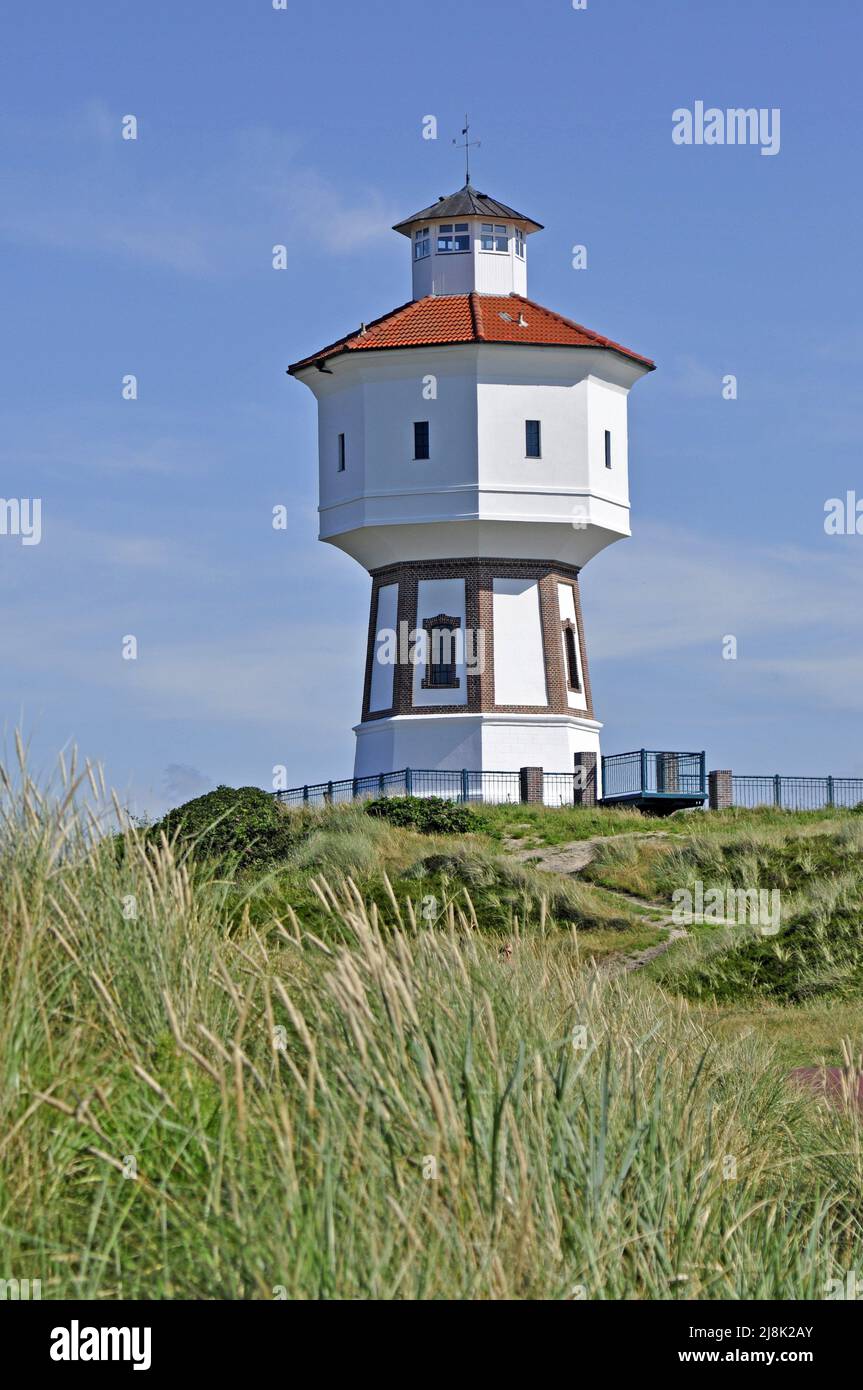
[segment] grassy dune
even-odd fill
[[[596,968],[592,937],[627,943],[643,929],[613,882],[629,861],[598,864],[594,884],[573,884],[501,858],[504,817],[472,836],[424,837],[349,810],[300,820],[289,860],[261,874],[194,859],[187,850],[129,833],[124,856],[96,834],[71,780],[53,796],[18,778],[6,788],[0,837],[0,1249],[0,1274],[43,1279],[43,1297],[150,1298],[813,1298],[863,1260],[863,1153],[856,1115],[823,1108],[789,1088],[770,1038],[755,1028],[717,1030],[715,1005],[643,974],[624,976]],[[667,863],[639,863],[640,882],[661,898]]]

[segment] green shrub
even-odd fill
[[[157,840],[163,834],[170,840],[177,839],[182,846],[193,846],[198,857],[229,860],[244,867],[266,865],[286,859],[298,839],[289,819],[272,796],[258,788],[248,787],[237,789],[220,786],[214,790],[173,809],[146,832],[148,840]]]
[[[382,798],[368,802],[365,807],[366,814],[386,819],[393,825],[414,829],[429,834],[466,833],[477,829],[479,824],[474,812],[468,806],[436,797],[400,797]]]

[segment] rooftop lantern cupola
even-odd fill
[[[478,192],[468,181],[462,189],[396,224],[393,229],[410,239],[412,250],[413,298],[417,300],[430,295],[454,295],[474,292],[492,294],[527,294],[527,236],[543,228],[540,224],[484,193]]]
[[[373,585],[354,776],[362,779],[408,768],[536,773],[598,768],[600,724],[594,716],[579,588],[579,571],[602,549],[629,534],[627,407],[630,387],[654,367],[649,359],[526,297],[527,238],[540,224],[474,188],[468,175],[463,189],[395,225],[411,244],[413,298],[289,367],[317,398],[319,433],[320,538],[350,554],[370,574]]]

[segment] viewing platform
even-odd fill
[[[702,806],[708,798],[705,752],[678,752],[641,749],[626,753],[602,756],[602,792],[601,801],[603,805],[628,805],[653,814],[670,814],[677,810]]]

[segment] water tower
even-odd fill
[[[413,768],[511,771],[528,767],[563,773],[598,761],[600,731],[592,701],[578,580],[582,567],[604,547],[629,534],[627,396],[634,383],[653,368],[653,362],[527,298],[528,241],[542,225],[471,186],[466,186],[398,223],[394,229],[407,240],[412,266],[412,299],[289,367],[289,372],[313,391],[319,406],[320,539],[342,548],[370,573],[372,583],[361,722],[356,727],[355,777]]]

